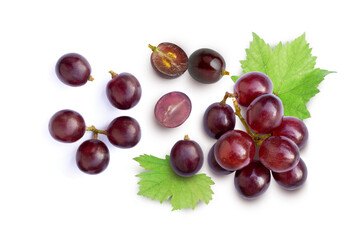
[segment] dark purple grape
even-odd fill
[[[283,116],[283,106],[281,100],[276,96],[272,94],[265,94],[258,97],[252,101],[247,110],[246,115],[246,120],[251,129],[255,132],[261,134],[268,134],[280,126]]]
[[[140,84],[136,78],[136,77],[129,73],[125,73],[117,74],[111,71],[110,72],[113,78],[108,83],[106,89],[106,93],[109,100],[112,105],[117,108],[122,110],[126,110],[131,108],[135,106],[139,101],[141,97],[142,90]]]
[[[186,53],[178,46],[172,43],[164,42],[166,43],[161,43],[156,47],[149,45],[152,50],[151,59],[151,63],[153,68],[161,77],[171,79],[178,77],[186,71],[188,67],[188,57]]]
[[[241,106],[248,107],[253,100],[259,96],[265,94],[271,94],[273,89],[273,85],[271,80],[266,74],[259,72],[248,72],[240,77],[236,82],[234,88],[234,92],[237,93],[237,101]]]
[[[185,140],[181,140],[175,143],[175,144],[171,150],[170,157],[170,162],[171,166],[175,173],[180,176],[187,177],[192,176],[200,170],[203,164],[203,153],[201,147],[195,141],[189,140],[186,137]]]
[[[82,143],[79,147],[76,154],[76,162],[79,169],[84,172],[88,174],[97,174],[105,170],[109,163],[109,151],[106,145],[101,141],[97,139],[91,139]]]
[[[91,68],[89,63],[84,57],[79,54],[75,53],[69,53],[64,55],[60,58],[56,64],[55,70],[58,77],[62,82],[70,86],[80,86],[85,84],[88,80],[92,80],[91,73]]]
[[[230,130],[233,130],[235,126],[236,119],[235,118],[234,111],[231,107],[230,105],[226,104],[216,103],[212,103],[206,110],[203,118],[203,122],[204,128],[208,135],[213,138],[218,139],[221,135]]]
[[[51,118],[48,125],[49,131],[52,137],[57,140],[61,142],[70,143],[74,142],[80,139],[84,134],[86,129],[85,122],[83,118],[80,114],[75,111],[71,110],[61,110],[54,114]]]
[[[270,170],[276,172],[284,172],[288,171],[293,168],[298,164],[300,157],[299,150],[297,146],[293,141],[286,137],[280,136],[272,136],[265,139],[261,145],[259,149],[259,158],[262,164]]]
[[[243,131],[237,130],[231,130],[222,135],[218,140],[215,145],[214,149],[214,153],[216,160],[221,167],[229,171],[233,171],[238,170],[246,166],[253,160],[255,153],[255,144],[253,140],[250,135]]]
[[[123,116],[121,117],[115,118],[109,125],[107,130],[106,133],[107,136],[109,141],[115,146],[122,148],[129,148],[133,147],[140,141],[141,135],[141,131],[139,123],[133,118],[127,116]]]
[[[244,198],[249,199],[254,199],[258,197],[264,193],[268,188],[270,184],[271,176],[270,171],[265,167],[258,161],[254,161],[242,169],[237,171],[236,171],[235,175],[234,180],[235,187],[240,195]]]
[[[208,154],[208,160],[207,158],[208,164],[211,170],[215,173],[219,175],[227,175],[233,172],[234,171],[229,171],[221,167],[217,162],[215,158],[214,151],[214,149],[215,143],[210,150]]]
[[[308,131],[306,126],[303,121],[297,118],[293,117],[286,116],[285,118],[284,116],[281,124],[278,128],[274,130],[273,135],[276,136],[284,136],[290,138],[299,148],[299,149],[303,148],[303,147],[307,141],[308,137]]]
[[[174,128],[179,126],[184,123],[189,116],[191,112],[192,105],[190,100],[187,95],[181,92],[174,91],[176,92],[170,92],[162,96],[158,101],[155,106],[154,112],[156,120],[163,126],[169,128]]]
[[[211,49],[206,48],[202,48],[192,53],[189,59],[188,71],[192,78],[199,82],[207,84],[215,83],[221,79],[223,75],[228,75],[228,72],[225,71],[225,62],[222,56],[217,52]]]
[[[299,162],[293,169],[292,169],[288,171],[280,173],[272,172],[272,174],[276,182],[283,188],[287,190],[295,190],[301,187],[305,182],[307,178],[307,168],[303,160],[301,158]]]

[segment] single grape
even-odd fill
[[[189,116],[191,112],[192,107],[191,102],[188,96],[181,92],[173,91],[175,92],[170,92],[162,96],[158,101],[155,106],[154,112],[156,120],[163,126],[169,128],[174,128],[179,126],[184,123]]]
[[[236,120],[235,118],[234,111],[230,105],[226,104],[216,103],[212,103],[206,110],[203,119],[203,125],[206,132],[210,137],[217,139],[223,134],[228,131],[234,129]]]
[[[270,184],[271,176],[270,171],[265,167],[258,161],[254,161],[242,169],[237,171],[236,171],[235,175],[234,180],[235,187],[240,195],[244,198],[249,199],[254,199],[258,197],[264,193],[268,188]]]
[[[135,106],[139,101],[141,97],[142,90],[139,82],[136,77],[129,73],[125,73],[117,74],[111,71],[110,72],[112,75],[112,79],[108,83],[106,87],[106,93],[109,100],[112,105],[117,108],[122,110],[126,110],[131,108]]]
[[[123,116],[121,117],[115,118],[109,125],[106,132],[109,141],[115,146],[122,148],[129,148],[133,147],[140,141],[141,135],[141,131],[139,123],[133,118],[127,116]]]
[[[109,151],[106,145],[101,141],[97,139],[91,139],[82,143],[79,147],[76,154],[76,162],[79,169],[84,172],[90,174],[97,174],[105,170],[109,163]]]
[[[50,133],[53,138],[61,142],[70,143],[74,142],[80,139],[84,134],[86,129],[85,122],[82,116],[76,111],[70,110],[65,109],[57,112],[52,116],[49,122],[48,128]]]
[[[229,171],[233,171],[238,170],[246,166],[253,160],[255,153],[255,144],[253,140],[250,135],[243,131],[237,130],[231,130],[222,135],[215,144],[214,151],[215,158],[218,164],[223,168]]]
[[[285,118],[284,116],[281,124],[278,128],[274,130],[273,135],[276,136],[284,136],[290,138],[299,148],[299,149],[303,148],[303,147],[307,141],[308,137],[308,130],[304,122],[299,119],[295,117],[286,116]]]
[[[214,83],[220,80],[223,75],[228,75],[229,73],[225,69],[226,64],[222,56],[217,52],[211,49],[205,48],[201,48],[203,49],[199,49],[190,55],[189,60],[189,64],[188,69],[189,73],[192,77],[194,79],[199,82],[209,84]]]
[[[194,141],[189,139],[188,136],[185,136],[185,139],[177,142],[175,144],[171,150],[170,155],[170,162],[171,166],[175,173],[180,176],[187,177],[192,176],[200,170],[203,164],[203,153],[201,148],[198,143]]]
[[[161,43],[156,47],[149,45],[152,50],[151,58],[151,63],[153,68],[161,77],[171,79],[178,77],[186,71],[188,67],[188,57],[186,53],[178,46],[172,43],[165,42]]]
[[[248,107],[253,100],[259,96],[265,94],[271,94],[273,89],[273,85],[271,80],[266,74],[259,72],[248,72],[240,77],[236,82],[234,88],[234,92],[237,93],[237,101],[241,106]]]
[[[300,157],[299,150],[297,146],[293,141],[286,137],[280,136],[272,136],[265,139],[261,145],[259,149],[259,158],[262,164],[270,170],[276,172],[284,172],[288,171],[293,168],[298,164]]]
[[[84,85],[88,80],[92,80],[91,73],[91,68],[88,62],[84,57],[79,54],[75,53],[69,53],[64,55],[57,61],[55,69],[57,76],[63,83],[73,87]]]
[[[207,158],[208,164],[211,170],[215,173],[219,175],[227,175],[233,172],[234,171],[230,171],[223,168],[218,164],[215,158],[214,151],[214,149],[215,143],[211,148],[208,154],[208,160]]]
[[[276,182],[283,188],[287,190],[295,190],[301,187],[305,182],[307,178],[307,168],[303,160],[300,157],[300,160],[298,164],[292,169],[288,171],[280,173],[275,172],[271,172]]]
[[[249,106],[246,113],[246,118],[247,122],[250,127],[255,133],[262,134],[268,134],[280,126],[283,116],[283,106],[281,100],[276,96],[272,94],[264,94],[254,99]]]

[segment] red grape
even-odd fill
[[[219,175],[227,175],[233,172],[234,171],[230,171],[223,168],[218,164],[215,158],[214,151],[214,149],[215,143],[211,148],[208,154],[208,159],[207,157],[208,164],[211,170],[215,173]]]
[[[208,135],[211,137],[218,139],[221,135],[230,130],[233,130],[235,126],[236,119],[235,118],[234,111],[230,105],[226,104],[216,103],[212,103],[206,110],[203,118],[203,122],[204,128]]]
[[[202,48],[194,52],[189,58],[189,64],[188,69],[189,73],[193,78],[199,82],[208,84],[217,82],[221,79],[224,74],[229,74],[225,70],[225,62],[222,56],[217,52],[211,49],[206,48]]]
[[[129,148],[133,147],[140,141],[141,135],[141,131],[139,123],[133,118],[127,116],[123,116],[121,117],[115,118],[109,125],[107,130],[106,133],[109,140],[113,145],[122,148]]]
[[[173,128],[179,126],[184,123],[189,116],[191,112],[191,102],[187,95],[181,92],[175,92],[170,92],[164,95],[160,98],[156,104],[154,111],[155,117],[158,122],[163,126],[169,128]]]
[[[214,153],[216,160],[221,167],[227,170],[231,171],[238,170],[244,167],[250,163],[253,159],[255,154],[255,144],[253,140],[250,135],[243,131],[237,130],[231,130],[222,135],[215,144]]]
[[[299,150],[297,146],[293,141],[286,137],[280,136],[272,136],[265,139],[261,145],[259,151],[259,158],[262,164],[269,169],[275,172],[284,172],[288,171],[293,168],[298,164],[300,158],[299,154]]]
[[[180,47],[176,45],[171,43],[165,42],[166,43],[161,43],[156,47],[149,45],[149,46],[153,51],[151,55],[151,63],[153,68],[161,77],[170,79],[178,77],[186,71],[188,67],[188,58],[186,53]]]
[[[56,64],[56,73],[59,79],[64,83],[70,86],[80,86],[85,84],[91,78],[90,73],[91,75],[91,68],[89,63],[84,57],[79,54],[75,53],[69,53],[64,55],[60,58]]]
[[[237,171],[236,171],[235,175],[234,180],[235,187],[240,195],[244,198],[249,199],[254,199],[258,197],[264,193],[269,187],[271,178],[270,171],[265,167],[258,161],[254,161],[242,169]]]
[[[253,131],[260,134],[268,134],[280,126],[283,116],[283,106],[281,100],[276,96],[272,94],[264,94],[254,99],[252,103],[249,106],[246,113],[246,119],[248,124]]]
[[[79,147],[76,154],[76,159],[77,165],[81,171],[90,174],[97,174],[105,170],[109,163],[109,151],[106,145],[101,141],[97,139],[91,139],[82,143]]]
[[[276,136],[284,136],[290,138],[299,148],[299,149],[303,148],[303,147],[307,141],[308,137],[308,131],[306,126],[303,121],[297,118],[293,117],[286,116],[285,118],[284,116],[281,124],[278,128],[274,130],[273,135]]]
[[[237,93],[237,100],[239,104],[247,108],[253,100],[259,96],[264,94],[268,94],[272,93],[273,87],[272,81],[270,79],[266,74],[259,72],[248,72],[240,77],[236,82],[234,88],[234,92]]]
[[[74,142],[80,139],[84,134],[86,129],[85,122],[82,116],[78,112],[71,110],[61,110],[54,114],[50,119],[48,128],[50,133],[53,138],[61,142],[70,143]]]
[[[293,190],[297,189],[302,186],[305,182],[307,178],[307,168],[303,160],[301,158],[299,162],[294,168],[290,170],[285,172],[280,173],[272,172],[272,174],[277,183],[283,188],[287,190]]]
[[[112,105],[117,108],[124,110],[129,109],[135,106],[139,102],[142,92],[140,84],[136,78],[136,77],[129,73],[122,73],[117,75],[111,71],[110,72],[113,76],[112,80],[109,81],[106,88],[106,93],[109,100]]]

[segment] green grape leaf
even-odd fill
[[[207,205],[212,198],[213,191],[210,186],[215,183],[205,174],[199,174],[189,177],[182,177],[176,174],[172,169],[170,165],[170,158],[168,155],[163,159],[148,155],[141,155],[141,156],[134,158],[146,171],[142,172],[136,176],[142,179],[138,182],[139,186],[139,190],[138,194],[155,200],[159,200],[161,203],[171,198],[170,203],[174,209],[171,210],[179,210],[191,207],[193,210],[199,201],[204,201]]]
[[[325,76],[334,72],[315,68],[316,61],[316,57],[311,54],[311,49],[305,39],[305,33],[291,42],[284,44],[281,42],[272,49],[266,42],[253,32],[253,40],[250,44],[250,46],[246,51],[247,56],[245,60],[240,61],[244,74],[248,72],[257,71],[267,74],[273,82],[273,93],[279,97],[283,103],[285,116],[293,116],[302,119],[310,118],[310,114],[305,104],[319,92],[318,85],[324,80]],[[234,77],[232,79],[234,82],[238,79]]]

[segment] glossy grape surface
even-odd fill
[[[273,86],[272,82],[269,77],[265,74],[260,72],[248,72],[240,77],[236,82],[234,88],[234,92],[237,93],[237,101],[241,106],[248,107],[253,100],[259,96],[265,94],[271,94],[273,90]]]
[[[271,136],[264,140],[260,147],[259,152],[259,158],[262,164],[270,170],[276,172],[284,172],[288,171],[293,168],[298,164],[300,157],[299,150],[297,146],[293,141],[288,138],[281,136]]]
[[[181,140],[176,143],[171,150],[170,156],[170,160],[171,166],[175,173],[181,176],[186,177],[192,176],[200,170],[203,164],[203,159],[204,159],[202,150],[198,143],[194,141],[190,140]]]
[[[155,106],[154,112],[156,120],[163,126],[169,128],[174,128],[179,126],[184,123],[189,116],[191,112],[192,107],[191,102],[188,96],[184,93],[175,91],[176,92],[170,92],[162,96],[158,101]]]
[[[253,100],[253,101],[249,106],[246,113],[246,120],[251,129],[256,133],[263,134],[268,134],[280,126],[283,116],[283,106],[281,100],[276,96],[272,94],[265,94],[260,96]]]
[[[286,116],[285,118],[284,116],[281,124],[278,128],[274,130],[273,135],[276,136],[284,136],[290,138],[299,148],[299,149],[303,148],[303,147],[307,141],[308,137],[308,131],[306,126],[303,121],[299,119],[294,117]]]
[[[115,118],[109,125],[107,131],[107,136],[110,142],[111,143],[115,146],[122,148],[129,148],[133,147],[140,141],[141,137],[141,131],[139,123],[133,118],[127,116],[123,116],[121,117]]]
[[[225,67],[225,62],[222,56],[217,52],[211,49],[206,48],[202,48],[192,53],[189,59],[188,71],[192,78],[199,82],[209,84],[214,83],[218,81],[222,78]]]
[[[235,187],[240,195],[244,198],[249,199],[254,199],[258,197],[264,193],[268,188],[270,184],[271,176],[270,171],[265,167],[258,161],[254,161],[242,169],[237,171],[236,171],[235,175],[234,180]]]
[[[91,72],[91,68],[89,63],[84,57],[79,54],[75,53],[70,53],[62,56],[58,61],[55,68],[57,76],[62,82],[70,86],[74,86],[74,87],[83,85],[89,80]]]
[[[131,108],[135,106],[139,101],[141,97],[142,90],[139,82],[136,77],[129,73],[122,73],[113,77],[108,83],[106,89],[106,93],[109,100],[112,105],[117,108],[122,110],[126,110]]]
[[[255,144],[252,138],[246,132],[238,130],[231,130],[222,135],[218,140],[215,145],[214,152],[215,158],[219,165],[223,168],[229,171],[233,171],[238,170],[246,166],[253,160],[255,153]]]
[[[203,119],[203,125],[206,132],[210,137],[217,139],[223,134],[228,131],[234,129],[236,120],[235,118],[234,111],[231,106],[227,104],[223,105],[219,103],[212,103],[206,110]]]
[[[106,145],[101,141],[97,139],[91,139],[82,143],[79,147],[76,154],[76,162],[79,169],[84,172],[90,174],[97,174],[105,170],[109,163],[109,151]]]
[[[172,43],[164,42],[166,43],[160,43],[157,47],[153,49],[151,56],[151,63],[153,68],[161,77],[170,79],[178,77],[186,71],[188,67],[188,57],[186,53],[178,46]]]
[[[84,134],[86,129],[85,122],[82,116],[78,112],[71,110],[65,110],[59,111],[52,116],[49,122],[48,128],[50,133],[53,138],[61,142],[70,143],[74,142],[80,139]]]
[[[272,172],[272,174],[276,182],[283,188],[287,190],[295,190],[301,187],[305,182],[307,178],[307,168],[303,160],[301,158],[299,162],[293,169],[292,169],[288,171],[280,173]]]
[[[233,172],[234,171],[230,171],[223,168],[218,164],[215,158],[214,151],[214,149],[215,143],[211,148],[208,154],[208,159],[207,157],[208,164],[210,168],[215,174],[222,175],[227,175]]]

